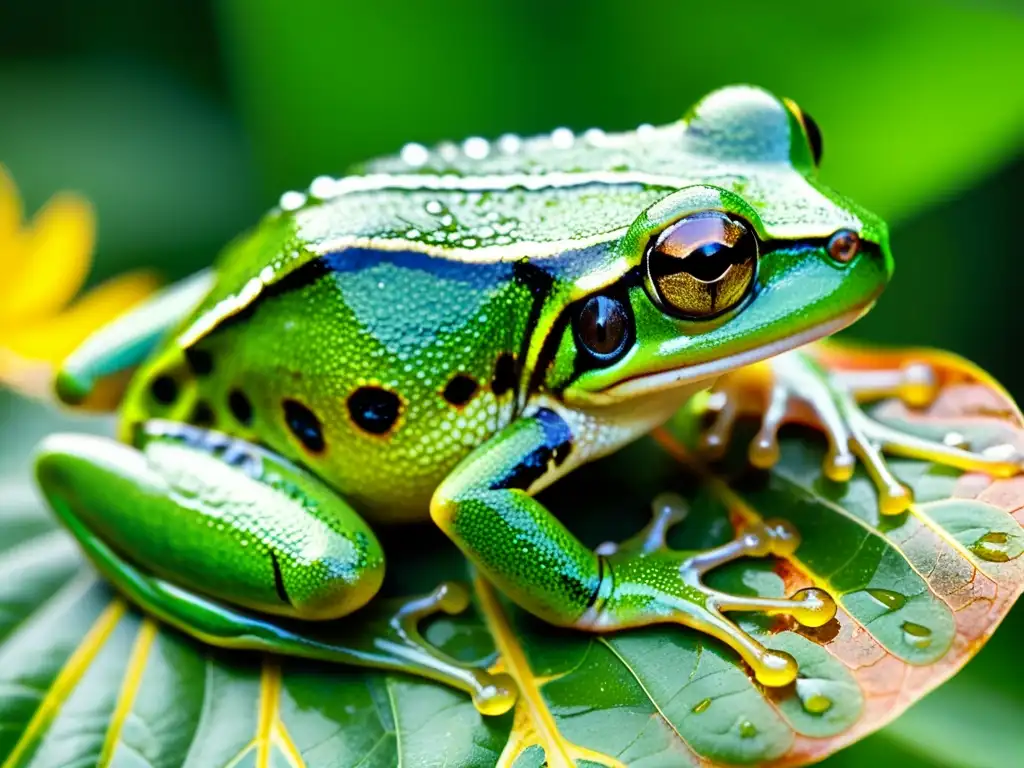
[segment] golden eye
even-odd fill
[[[682,219],[666,229],[652,241],[645,256],[646,287],[654,302],[668,311],[689,318],[708,318],[736,306],[744,297],[753,283],[758,255],[757,239],[746,225],[722,213],[707,212]]]

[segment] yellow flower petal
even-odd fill
[[[0,268],[5,267],[5,255],[8,251],[5,246],[9,239],[15,235],[20,227],[22,219],[22,206],[19,192],[12,178],[4,166],[0,164]]]
[[[22,244],[24,239],[21,229],[22,204],[19,192],[12,178],[4,167],[0,164],[0,274],[4,275],[3,284],[14,284],[19,279],[24,261]],[[4,300],[6,293],[5,288],[0,288],[0,318],[5,314],[6,307]]]
[[[20,262],[12,275],[6,276],[0,284],[0,323],[10,324],[13,319],[39,319],[59,311],[72,299],[81,286],[89,269],[95,237],[95,223],[91,205],[77,195],[61,193],[54,196],[35,217],[31,229],[20,235],[21,246],[2,258],[5,263],[16,257]]]
[[[62,313],[33,322],[21,321],[14,325],[0,326],[0,380],[27,394],[35,396],[47,396],[54,368],[91,333],[156,290],[159,283],[151,273],[138,271],[112,278],[88,293]],[[40,381],[44,391],[39,390]]]

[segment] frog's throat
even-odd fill
[[[729,372],[792,350],[833,334],[849,326],[865,314],[873,306],[873,301],[825,322],[784,338],[711,361],[665,370],[630,378],[597,392],[573,392],[569,404],[602,406],[618,403],[654,393],[683,387],[701,381],[711,381]]]

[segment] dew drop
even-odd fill
[[[465,155],[471,159],[476,160],[482,160],[490,153],[490,144],[486,139],[479,137],[469,137],[463,142],[462,149]]]
[[[282,210],[287,211],[294,211],[300,209],[305,204],[307,199],[305,194],[297,191],[289,191],[282,194],[280,198],[279,204]]]
[[[891,612],[900,609],[906,602],[905,596],[890,590],[882,589],[867,589],[866,592],[875,600]]]
[[[932,640],[932,633],[930,629],[921,625],[911,622],[904,622],[902,626],[905,641],[910,645],[919,649],[924,649],[930,647]]]
[[[335,179],[329,176],[323,175],[317,177],[311,182],[309,190],[310,194],[314,197],[322,200],[332,197],[334,193],[336,185]]]
[[[809,712],[813,714],[822,714],[828,711],[833,705],[832,700],[822,694],[813,694],[803,701],[804,708]]]
[[[650,138],[654,134],[655,130],[654,125],[647,123],[643,123],[637,126],[636,131],[637,137],[643,139]]]
[[[698,702],[692,709],[693,714],[700,714],[706,711],[710,706],[712,702],[710,698],[705,698]]]
[[[400,156],[403,162],[412,167],[419,167],[425,164],[429,158],[429,153],[426,147],[417,143],[408,143],[400,150]]]
[[[1006,562],[1011,559],[1009,551],[1009,537],[1005,532],[993,531],[985,534],[977,539],[969,548],[977,556],[985,560],[995,562]]]
[[[521,145],[521,138],[514,134],[503,134],[498,140],[498,147],[501,152],[505,154],[515,154],[519,149]]]
[[[551,140],[554,147],[558,149],[567,149],[571,147],[575,141],[575,137],[573,133],[569,128],[564,127],[560,127],[553,130],[551,134]]]
[[[796,692],[805,711],[811,714],[820,715],[831,709],[834,703],[831,699],[819,690],[820,686],[819,681],[801,678],[796,681]]]
[[[752,738],[758,734],[758,730],[755,725],[748,720],[743,720],[739,726],[739,733],[742,738]]]
[[[605,132],[599,128],[594,127],[588,129],[583,133],[582,137],[587,143],[594,144],[600,144],[606,136]]]
[[[438,146],[437,150],[443,160],[447,163],[452,163],[458,158],[459,150],[455,144],[451,142],[444,142]]]
[[[445,209],[441,202],[436,200],[430,200],[425,205],[425,209],[428,214],[435,215],[441,215]]]

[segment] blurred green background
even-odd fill
[[[753,82],[793,98],[819,122],[825,138],[824,180],[889,219],[898,271],[879,306],[847,335],[867,341],[945,347],[976,360],[1024,401],[1024,368],[1021,364],[1021,190],[1024,186],[1024,11],[1016,0],[979,2],[931,0],[773,3],[733,0],[728,3],[514,0],[385,3],[260,0],[57,0],[46,3],[0,0],[0,154],[34,210],[56,189],[79,189],[97,206],[100,232],[93,282],[130,267],[151,264],[173,279],[206,264],[226,240],[251,223],[287,188],[304,187],[320,173],[337,173],[366,156],[397,150],[403,143],[597,125],[611,131],[673,120],[706,91],[726,83]],[[1024,633],[1024,609],[1019,605],[987,648],[956,678],[887,729],[829,760],[828,765],[995,766],[1018,764],[1024,754],[1024,677],[1019,670],[1019,639]],[[46,421],[38,412],[0,394],[0,420],[5,432],[0,469],[22,468],[28,440]]]

